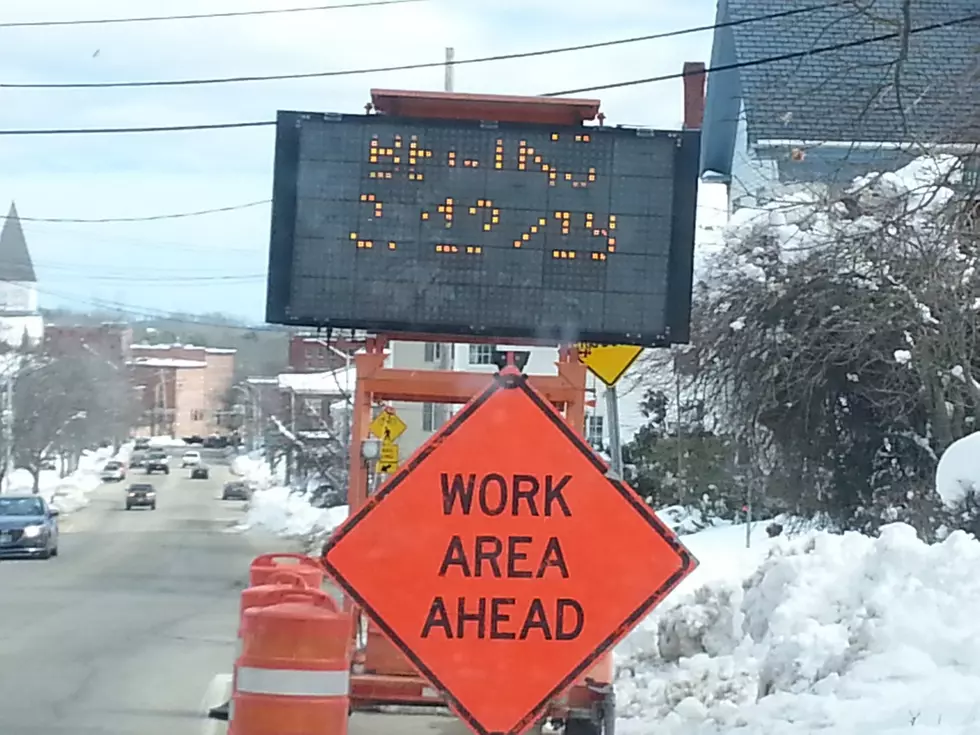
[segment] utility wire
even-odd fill
[[[173,87],[291,80],[361,75],[426,69],[446,66],[444,61],[301,73],[186,79],[107,82],[27,83],[0,83],[0,89],[55,89]],[[456,60],[452,62],[454,66],[530,58],[563,53],[575,52],[669,38],[787,17],[817,11],[844,4],[847,0],[838,1],[800,8],[791,9],[717,24],[711,24],[613,40],[531,51]]]
[[[277,14],[292,14],[354,8],[383,6],[422,2],[427,0],[370,0],[365,2],[288,8],[204,13],[196,14],[111,18],[64,20],[0,22],[0,28],[27,28],[61,26],[102,25],[168,21],[174,21],[272,15]]]
[[[134,217],[102,218],[49,218],[35,217],[0,215],[0,219],[12,218],[24,222],[47,223],[113,223],[140,222],[164,220],[187,218],[241,210],[271,203],[270,199],[266,199],[237,205],[194,211]]]
[[[23,135],[111,134],[191,131],[275,126],[275,121],[268,120],[168,126],[81,128],[23,129],[0,130],[0,136]],[[904,33],[900,31],[811,49],[707,68],[707,74],[752,67],[794,59],[803,58],[898,38]],[[545,93],[540,96],[550,97],[634,86],[683,78],[688,75],[681,72],[653,77],[590,86],[576,89]],[[963,18],[910,29],[908,34],[916,34],[966,24],[980,20],[980,13]]]
[[[874,37],[839,43],[803,51],[793,52],[746,61],[715,66],[705,70],[709,73],[714,73],[758,66],[789,60],[798,59],[824,53],[862,46],[873,43],[904,37],[905,30],[883,34]],[[539,96],[555,97],[586,92],[626,87],[676,79],[684,77],[685,73],[679,73],[591,86],[546,93]],[[980,13],[963,18],[929,25],[908,30],[909,35],[937,30],[966,24],[980,20]]]

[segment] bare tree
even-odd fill
[[[34,477],[34,493],[39,490],[39,476],[43,458],[56,454],[66,459],[68,467],[75,467],[82,450],[110,441],[116,442],[128,432],[134,413],[132,395],[124,372],[98,356],[75,356],[54,358],[42,355],[25,359],[25,365],[17,374],[12,390],[14,415],[13,433],[15,458],[19,465],[29,470]]]

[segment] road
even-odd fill
[[[214,466],[211,481],[191,481],[175,460],[171,476],[153,476],[158,489],[158,510],[123,510],[126,482],[99,487],[90,506],[61,520],[60,557],[46,561],[0,561],[0,731],[14,735],[173,735],[208,732],[209,722],[203,718],[208,696],[214,698],[214,675],[231,670],[240,590],[246,585],[248,564],[257,553],[283,548],[283,542],[266,537],[229,533],[228,528],[243,517],[243,502],[221,502],[220,486],[228,477],[227,468]]]

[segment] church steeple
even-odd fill
[[[37,281],[32,261],[15,205],[12,201],[7,217],[0,232],[0,282],[33,283]]]

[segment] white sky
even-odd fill
[[[671,2],[660,0],[429,0],[406,5],[226,19],[68,27],[0,28],[0,84],[144,80],[304,72],[441,61],[445,46],[454,46],[459,59],[608,40],[709,24],[714,20],[714,0]],[[0,136],[0,208],[15,200],[23,218],[104,218],[142,216],[229,206],[270,198],[274,129],[256,129],[125,135]],[[229,213],[180,220],[119,224],[23,223],[39,277],[42,306],[67,305],[84,309],[106,301],[131,310],[222,311],[260,321],[264,312],[269,209],[266,205]],[[322,79],[148,89],[0,90],[0,129],[162,125],[273,119],[277,109],[360,113],[372,87],[441,90],[444,71],[435,69]],[[710,32],[589,51],[456,67],[456,92],[531,94],[679,72],[684,61],[709,59]],[[198,0],[2,0],[0,22],[193,13],[325,4],[339,0]],[[676,80],[582,95],[600,97],[608,123],[678,128],[682,118],[682,82]]]

